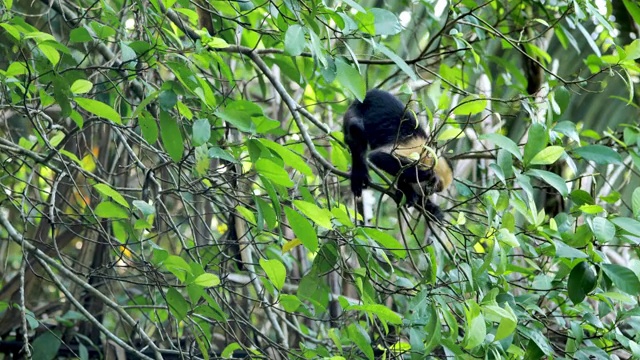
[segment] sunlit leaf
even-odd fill
[[[74,98],[74,101],[82,108],[88,112],[111,121],[117,124],[123,124],[120,115],[110,106],[102,102],[93,99],[83,98]]]
[[[531,159],[530,164],[535,165],[549,165],[555,163],[564,153],[564,148],[560,146],[550,146],[543,149],[539,152]]]
[[[315,230],[308,220],[293,209],[289,207],[285,207],[284,209],[290,225],[293,231],[298,238],[302,243],[309,251],[314,252],[318,249],[318,239]]]
[[[71,86],[71,91],[75,94],[81,94],[88,93],[93,88],[93,84],[89,81],[82,79],[77,79]]]
[[[286,30],[284,44],[285,53],[292,56],[296,56],[300,55],[306,46],[305,31],[303,27],[297,24],[293,24]]]
[[[113,202],[108,201],[104,201],[97,205],[94,211],[96,215],[103,218],[116,219],[128,219],[130,215],[128,211],[123,207]]]
[[[317,224],[327,229],[332,229],[333,227],[331,221],[331,213],[326,209],[321,208],[315,204],[301,200],[294,200],[293,203],[302,213]]]
[[[487,104],[487,100],[483,98],[476,96],[472,95],[462,99],[457,107],[453,109],[453,114],[460,116],[468,116],[477,114],[481,112],[486,108]]]
[[[205,273],[196,277],[193,283],[196,285],[204,287],[212,287],[216,286],[220,284],[220,280],[218,276],[214,274],[209,273]]]
[[[261,258],[259,260],[260,265],[265,272],[268,278],[278,291],[281,291],[284,285],[286,278],[286,268],[279,260],[275,259],[268,260]]]
[[[110,187],[109,185],[105,184],[98,184],[94,185],[94,187],[98,192],[107,197],[109,197],[119,204],[125,207],[125,208],[129,208],[129,204],[128,203],[120,193]]]

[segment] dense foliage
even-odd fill
[[[115,358],[123,353],[140,358],[390,358],[401,354],[407,358],[579,358],[640,357],[639,263],[640,225],[640,126],[637,120],[640,44],[640,6],[635,1],[545,0],[371,2],[339,1],[62,0],[56,1],[0,0],[0,281],[0,335],[5,355],[21,353],[36,359],[71,358]],[[380,172],[361,202],[355,202],[347,184],[351,157],[342,140],[341,117],[353,99],[362,99],[368,88],[386,88],[407,103],[430,132],[433,147],[454,159],[456,179],[453,190],[434,196],[446,215],[440,223],[418,209],[399,206],[386,194],[394,181]]]

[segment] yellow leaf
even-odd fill
[[[293,248],[302,244],[300,240],[297,238],[295,238],[290,241],[286,242],[283,246],[282,251],[284,253],[290,252]]]
[[[120,246],[120,250],[125,257],[130,258],[132,257],[132,255],[129,249],[124,246]]]

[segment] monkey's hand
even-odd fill
[[[431,169],[420,169],[416,167],[404,169],[400,176],[399,182],[404,182],[410,184],[419,184],[419,186],[415,188],[417,193],[422,196],[428,196],[439,191],[440,181],[435,172]]]
[[[371,180],[367,172],[361,171],[354,171],[353,169],[350,175],[351,183],[351,187],[352,191],[356,197],[360,197],[362,194],[362,190],[370,185]]]

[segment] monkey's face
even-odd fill
[[[411,184],[411,188],[415,194],[421,197],[429,196],[435,193],[443,190],[443,186],[442,182],[436,175],[432,169],[425,171],[430,175],[421,181]]]

